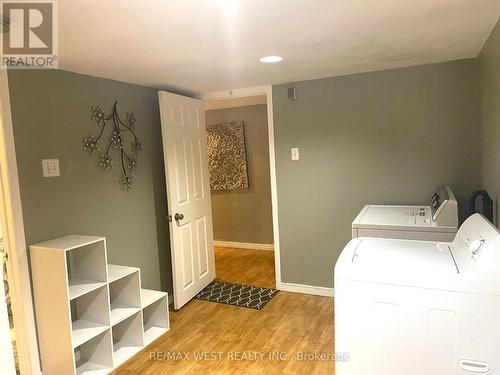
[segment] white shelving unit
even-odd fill
[[[38,331],[43,373],[47,375],[71,374],[86,375],[103,375],[108,373],[144,348],[169,330],[168,299],[167,293],[140,288],[140,268],[107,264],[106,241],[103,237],[72,235],[30,246],[33,284]]]

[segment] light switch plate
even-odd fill
[[[291,148],[291,160],[294,160],[295,161],[300,159],[299,153],[299,149],[297,148]]]
[[[42,159],[42,165],[43,177],[55,177],[60,176],[59,163],[59,159]]]

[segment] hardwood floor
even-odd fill
[[[229,282],[269,288],[275,288],[274,252],[270,251],[261,250],[239,249],[216,247],[215,252],[216,276],[218,280]]]
[[[331,298],[284,292],[280,292],[261,311],[204,301],[193,300],[179,311],[171,311],[171,330],[113,373],[122,375],[143,374],[149,375],[166,374],[332,374],[334,370],[334,361],[300,360],[301,353],[333,353],[333,302]],[[225,249],[216,249],[216,266],[217,278],[226,281],[269,287],[274,286],[274,258],[272,252],[255,250]],[[206,352],[206,358],[200,359],[201,354]],[[273,278],[269,276],[269,271],[273,272]]]

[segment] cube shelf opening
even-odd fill
[[[107,289],[104,285],[103,287],[81,296],[71,301],[70,305],[72,325],[72,336],[73,348],[77,347],[108,329],[110,325],[108,305],[108,293]]]
[[[140,350],[141,350],[144,344],[143,339],[141,313],[139,312],[135,314],[112,327],[113,354],[115,367],[117,366],[125,361]]]
[[[74,299],[103,285],[107,282],[106,261],[105,245],[103,240],[66,251],[66,260],[70,299]]]
[[[81,375],[103,375],[109,373],[113,367],[112,343],[110,329],[104,332],[83,344],[75,348],[74,351],[76,374]]]
[[[144,340],[144,344],[148,345],[162,335],[169,329],[168,315],[168,302],[167,297],[165,294],[162,298],[150,304],[143,309],[143,320]]]
[[[132,315],[140,311],[141,306],[140,293],[140,282],[139,271],[137,270],[132,273],[115,280],[109,284],[111,316],[111,324],[115,325]]]

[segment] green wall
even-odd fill
[[[496,26],[483,48],[478,58],[479,76],[479,89],[480,97],[482,146],[481,175],[484,189],[485,187],[495,202],[495,214],[498,226],[498,208],[497,203],[500,196],[500,21]]]
[[[144,286],[171,291],[171,271],[164,171],[157,89],[62,71],[50,70],[17,70],[9,72],[10,96],[26,238],[28,245],[41,241],[69,234],[101,235],[107,237],[108,253],[108,262],[140,267]],[[117,167],[106,173],[97,166],[97,155],[92,157],[82,150],[82,137],[96,133],[98,127],[90,118],[90,105],[102,105],[107,113],[111,110],[114,100],[119,102],[119,113],[124,116],[126,112],[134,112],[137,118],[136,131],[144,149],[140,155],[134,190],[128,192],[121,190],[119,185],[120,171]],[[59,158],[61,177],[42,178],[41,162],[42,158]]]
[[[459,61],[279,85],[273,87],[273,98],[279,219],[281,269],[283,282],[329,287],[333,287],[333,270],[337,257],[351,236],[351,222],[364,204],[427,204],[435,188],[441,184],[450,184],[461,202],[475,189],[479,187],[479,151],[477,81],[475,59]],[[292,85],[297,88],[297,101],[287,101],[287,87]],[[291,147],[299,147],[301,160],[290,161]]]
[[[220,241],[243,242],[266,244],[273,244],[273,237],[269,161],[269,153],[267,115],[267,105],[256,105],[243,107],[206,111],[206,124],[236,121],[240,120],[244,122],[245,140],[249,182],[249,190],[211,191],[214,234],[214,239]]]

